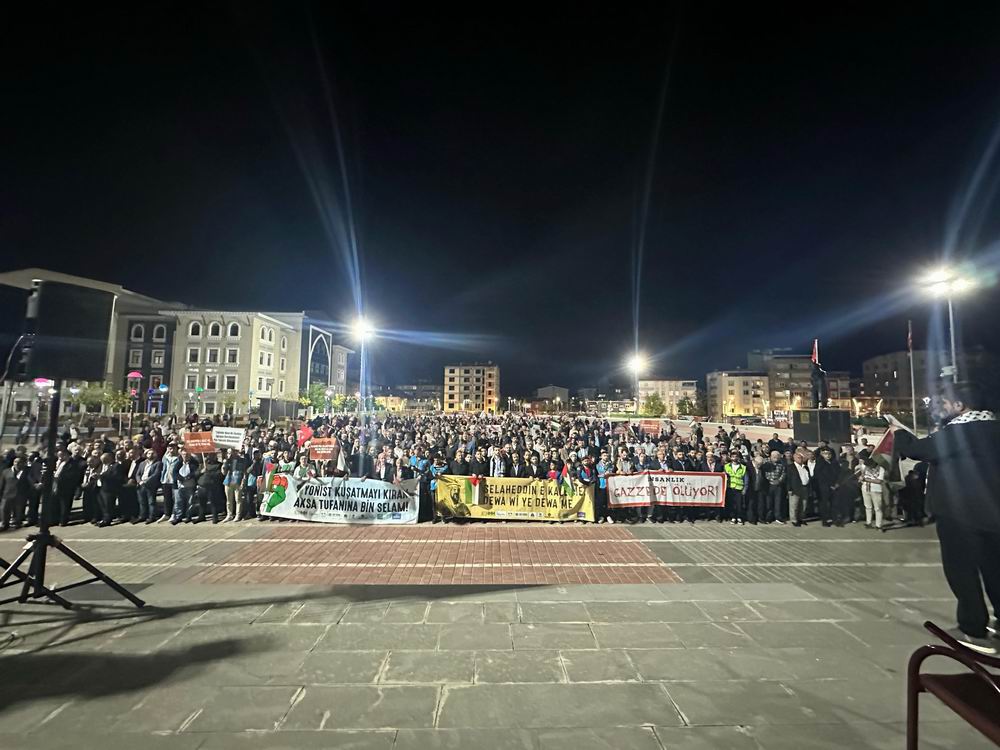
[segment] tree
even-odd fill
[[[702,391],[696,391],[696,396],[694,404],[694,409],[693,414],[699,416],[708,416],[708,408],[706,394]]]
[[[298,403],[303,406],[312,408],[315,412],[326,412],[328,401],[326,395],[327,386],[319,383],[314,383],[309,385],[305,392],[300,394],[297,399]]]
[[[646,416],[661,417],[666,411],[666,407],[659,394],[653,393],[646,398],[642,405],[642,414]]]
[[[694,412],[694,405],[690,399],[686,396],[677,401],[677,413],[681,416],[691,416]]]
[[[104,403],[104,395],[106,390],[103,385],[93,384],[86,384],[79,387],[76,394],[69,392],[67,399],[77,410],[79,415],[78,420],[81,424],[86,413],[93,407],[97,407]]]
[[[122,423],[120,415],[130,407],[133,397],[129,391],[125,390],[119,390],[109,387],[103,390],[102,397],[102,401],[112,415],[119,415],[119,434],[121,433]]]
[[[234,408],[237,401],[237,396],[234,394],[227,394],[222,397],[221,402],[223,406],[224,412],[229,411],[230,413],[234,412]]]
[[[337,412],[349,412],[356,411],[358,406],[358,401],[355,397],[342,394],[338,394],[333,397],[332,404],[333,410]]]

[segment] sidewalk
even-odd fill
[[[621,528],[490,525],[375,529],[287,524],[69,527],[66,542],[133,588],[153,606],[136,611],[97,586],[80,590],[91,601],[77,614],[38,605],[0,607],[0,726],[0,748],[302,748],[403,749],[448,748],[781,750],[902,748],[904,709],[902,678],[907,654],[927,639],[919,624],[926,618],[951,625],[953,603],[941,576],[933,532],[913,528],[879,536],[860,528],[737,527],[709,524]],[[634,562],[668,580],[641,583],[528,585],[514,581],[528,570],[502,566],[505,542],[541,576],[578,576]],[[921,747],[973,750],[990,746],[931,699],[923,698]],[[419,564],[455,577],[457,567],[484,570],[496,561],[494,584],[374,585],[372,581]],[[76,574],[55,554],[49,576],[69,580]],[[309,581],[347,572],[359,582],[337,585]],[[0,536],[0,556],[8,558],[20,540]]]

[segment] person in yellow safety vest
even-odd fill
[[[747,481],[747,466],[741,462],[739,453],[734,451],[725,467],[727,478],[726,503],[730,518],[732,523],[745,524]]]

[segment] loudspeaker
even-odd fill
[[[28,298],[26,321],[26,334],[33,334],[25,343],[19,376],[22,381],[35,379],[104,381],[105,377],[107,352],[115,295],[104,291],[59,282],[41,281],[36,283]]]
[[[793,411],[793,433],[795,441],[804,441],[811,445],[816,445],[821,439],[830,443],[844,444],[851,442],[851,421],[850,411],[845,409],[807,409]]]

